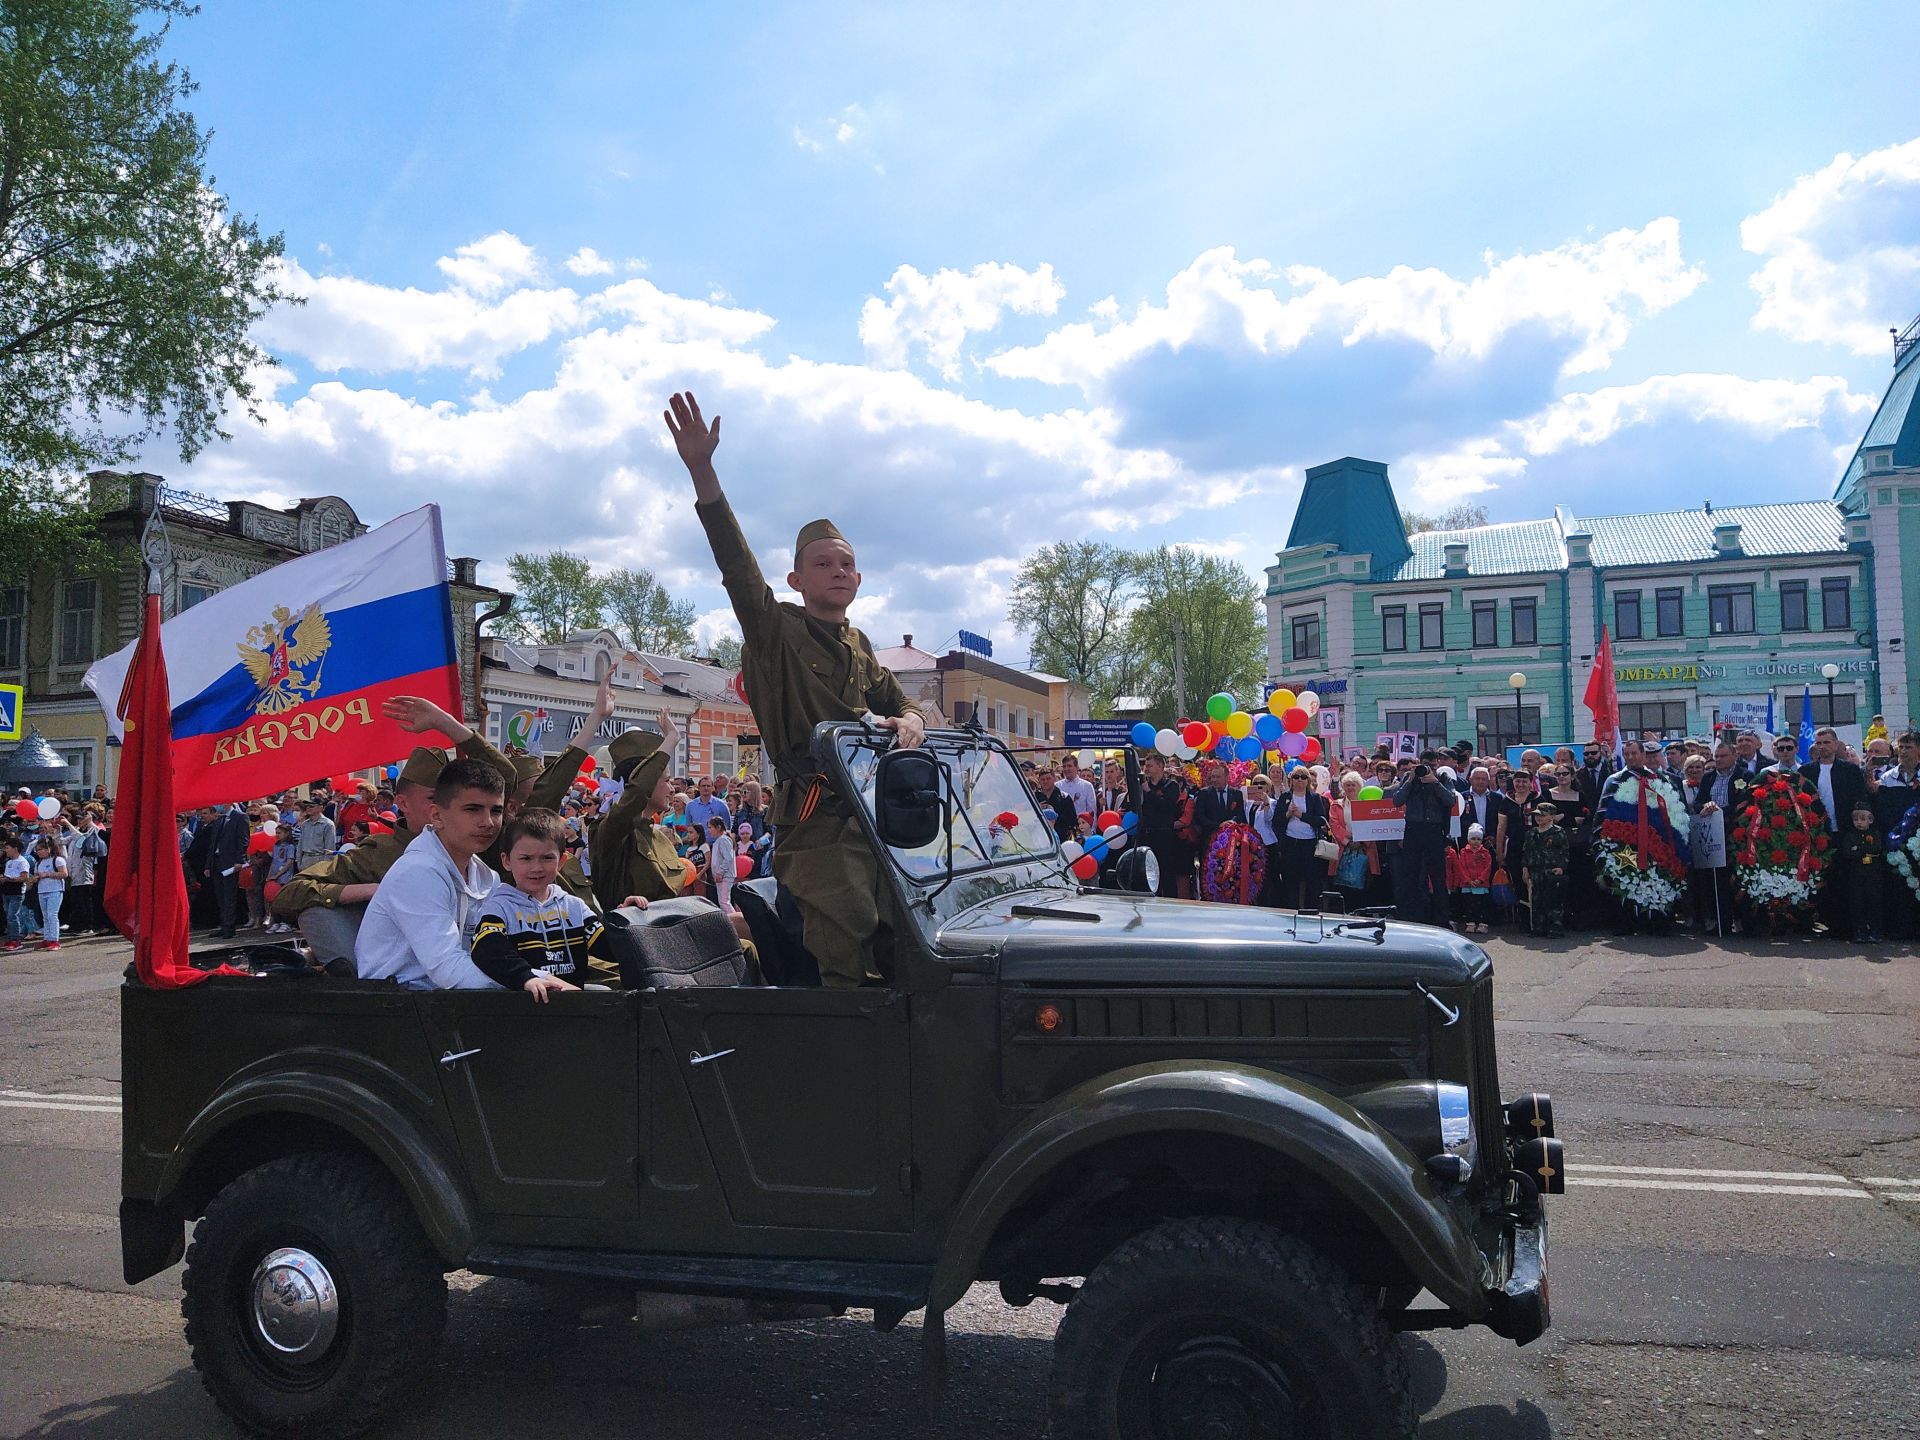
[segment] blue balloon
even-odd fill
[[[1154,747],[1157,733],[1153,725],[1145,721],[1134,723],[1130,733],[1132,742],[1136,748],[1149,749]]]
[[[1235,758],[1242,761],[1257,761],[1263,752],[1260,740],[1250,735],[1237,741],[1234,747]]]
[[[1223,759],[1233,759],[1236,742],[1230,737],[1222,737],[1214,748],[1216,756]]]
[[[1126,812],[1122,815],[1121,822],[1123,830],[1132,831],[1137,827],[1139,820],[1138,812]]]
[[[1285,732],[1283,724],[1279,718],[1269,713],[1263,713],[1254,720],[1254,734],[1268,746],[1275,744]]]
[[[1083,855],[1099,863],[1107,858],[1108,846],[1104,836],[1095,835],[1090,837],[1084,844]]]

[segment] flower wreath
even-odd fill
[[[1216,830],[1202,865],[1201,880],[1201,899],[1248,905],[1260,892],[1265,877],[1266,853],[1258,834],[1249,825],[1228,821]]]
[[[1623,776],[1602,803],[1595,832],[1593,855],[1599,885],[1628,905],[1650,915],[1672,912],[1686,892],[1688,816],[1680,796],[1671,783],[1656,776],[1643,780],[1630,774]],[[1641,841],[1641,819],[1646,820],[1646,842]]]
[[[1754,916],[1775,923],[1808,919],[1821,886],[1823,873],[1832,859],[1824,805],[1802,779],[1777,776],[1759,782],[1751,792],[1751,808],[1738,819],[1729,836],[1737,892]]]
[[[1910,807],[1887,836],[1888,862],[1903,878],[1916,897],[1920,899],[1920,802]]]

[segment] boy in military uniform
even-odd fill
[[[1522,877],[1528,888],[1531,932],[1549,937],[1562,937],[1567,889],[1566,870],[1569,860],[1569,837],[1557,826],[1558,808],[1550,801],[1541,801],[1533,810],[1534,827],[1524,836]]]
[[[1853,919],[1853,942],[1858,943],[1880,943],[1883,924],[1885,874],[1888,870],[1885,842],[1876,827],[1874,810],[1871,801],[1863,799],[1856,802],[1850,816],[1850,824],[1841,837],[1839,861],[1845,873],[1849,908]]]
[[[643,901],[678,897],[685,884],[685,869],[669,831],[652,818],[671,802],[671,781],[666,772],[678,735],[670,717],[663,715],[664,734],[632,729],[615,738],[608,747],[611,772],[624,786],[621,796],[589,831],[592,893],[603,910],[611,910],[638,898]]]
[[[665,420],[694,484],[697,515],[704,528],[743,633],[742,669],[749,704],[779,779],[768,817],[777,831],[773,872],[801,911],[805,947],[818,959],[823,986],[847,989],[882,979],[872,945],[884,922],[878,867],[856,820],[850,799],[835,794],[810,757],[815,726],[874,714],[904,748],[917,747],[924,737],[924,718],[890,671],[878,663],[868,638],[846,620],[860,582],[853,549],[831,520],[814,520],[798,531],[788,585],[802,596],[798,606],[775,599],[721,489],[711,458],[719,440],[720,418],[707,425],[692,394],[674,394]]]

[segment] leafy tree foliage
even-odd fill
[[[601,627],[605,602],[604,582],[593,574],[587,559],[562,550],[544,553],[516,553],[507,560],[514,591],[514,606],[501,623],[504,633],[537,644],[557,644],[573,631]]]
[[[741,640],[733,636],[723,635],[714,642],[709,658],[717,666],[731,670],[737,670],[740,666],[743,646]]]
[[[648,569],[616,569],[599,582],[609,625],[635,650],[678,656],[692,655],[694,648],[693,630],[694,608],[690,601],[675,601]]]
[[[1483,505],[1461,500],[1435,517],[1412,511],[1402,511],[1403,529],[1408,536],[1433,531],[1451,531],[1478,527],[1490,524],[1488,513]]]
[[[252,323],[283,296],[276,274],[283,241],[233,213],[204,168],[208,139],[182,104],[195,88],[185,70],[156,58],[168,24],[195,11],[183,0],[0,0],[0,569],[13,574],[41,559],[75,560],[92,542],[80,472],[129,460],[143,441],[171,429],[183,461],[225,434],[220,419],[232,400],[256,415],[254,373],[271,359],[248,338]]]
[[[1022,565],[1012,592],[1009,614],[1014,625],[1031,636],[1030,665],[1081,685],[1097,705],[1114,694],[1112,668],[1124,657],[1128,616],[1139,581],[1140,557],[1117,546],[1085,541],[1052,543],[1041,548]]]
[[[1141,598],[1127,625],[1127,647],[1141,667],[1152,716],[1163,723],[1181,715],[1198,714],[1209,694],[1230,691],[1245,703],[1256,703],[1265,679],[1266,641],[1259,587],[1240,566],[1229,560],[1180,547],[1163,547],[1146,555],[1140,562]],[[1176,650],[1184,661],[1184,687],[1176,685]]]

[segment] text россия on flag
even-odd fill
[[[416,740],[380,714],[382,701],[398,695],[420,695],[460,715],[459,675],[438,506],[430,505],[403,515],[357,539],[289,561],[224,591],[166,622],[163,633],[172,701],[175,804],[182,809],[263,795],[318,777],[388,762],[406,753]],[[117,737],[122,731],[116,711],[134,645],[97,662],[84,677]]]

